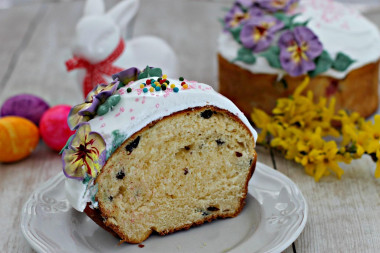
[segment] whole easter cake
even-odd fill
[[[62,153],[63,171],[67,178],[65,182],[66,195],[71,205],[79,211],[84,212],[99,225],[120,238],[122,242],[139,243],[147,239],[153,231],[163,235],[219,218],[234,217],[242,210],[247,192],[247,185],[255,169],[256,161],[255,142],[257,135],[242,112],[229,100],[215,91],[209,85],[182,79],[168,79],[159,68],[147,68],[141,72],[135,68],[128,69],[115,75],[113,83],[98,85],[87,97],[85,103],[73,107],[68,119],[69,125],[77,131],[69,140]]]
[[[237,0],[224,18],[224,32],[219,36],[218,51],[220,92],[229,98],[248,116],[252,111],[253,107],[257,107],[269,113],[275,106],[277,98],[290,96],[307,74],[312,78],[307,89],[313,91],[316,100],[320,97],[329,97],[334,96],[336,100],[336,109],[345,109],[349,111],[357,111],[363,116],[368,116],[375,112],[378,106],[378,73],[380,53],[380,36],[377,27],[362,16],[357,11],[330,0]]]

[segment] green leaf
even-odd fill
[[[149,66],[145,66],[147,67],[139,74],[138,79],[142,79],[147,78],[149,77],[149,73],[150,69]]]
[[[162,70],[159,68],[152,68],[154,69],[150,69],[149,72],[149,77],[161,77],[162,75]]]
[[[148,78],[148,73],[146,72],[141,72],[138,77],[138,79],[143,79]]]
[[[345,71],[351,64],[355,62],[355,60],[353,60],[347,55],[341,52],[339,52],[336,57],[332,65],[332,68],[339,71]]]
[[[293,23],[293,27],[302,26],[307,26],[310,21],[310,19],[309,19],[304,22],[299,22]]]
[[[289,18],[285,13],[281,12],[277,12],[273,14],[277,19],[283,22]]]
[[[158,77],[162,76],[162,70],[159,68],[152,68],[152,69],[148,66],[143,70],[144,71],[139,74],[138,79],[142,79],[150,77]]]
[[[300,15],[300,13],[290,16],[289,16],[282,12],[278,12],[273,14],[276,18],[284,23],[284,29],[291,29],[302,24],[304,23],[294,23],[294,19],[298,16]]]
[[[314,77],[321,73],[325,72],[326,71],[332,67],[333,61],[329,54],[325,49],[321,54],[321,55],[316,58],[315,60],[316,68],[312,71],[309,72],[309,76],[312,77]]]
[[[288,16],[290,22],[293,23],[295,18],[301,14],[299,13],[296,14],[291,16]]]
[[[237,26],[239,27],[231,28],[230,31],[234,39],[240,44],[241,44],[240,35],[242,28],[242,26]]]
[[[237,58],[232,61],[241,61],[248,64],[254,64],[256,62],[256,58],[253,54],[252,50],[243,47],[238,50],[238,54]]]
[[[70,136],[67,141],[64,147],[63,147],[59,153],[60,156],[66,148],[67,150],[69,145],[69,144],[73,138],[74,136],[74,134]]]
[[[115,152],[117,148],[119,148],[124,141],[125,141],[126,137],[126,135],[119,132],[119,130],[114,130],[112,133],[112,137],[113,137],[112,141],[112,145],[110,150],[108,150],[107,155],[107,160],[111,155],[111,154]]]
[[[92,177],[86,173],[86,174],[82,182],[84,184],[88,184],[88,183],[91,179]]]
[[[107,114],[110,109],[110,106],[108,102],[107,101],[101,105],[97,108],[97,112],[96,112],[98,116],[102,116],[106,114]]]
[[[270,66],[275,68],[282,69],[282,68],[279,57],[280,51],[279,47],[277,46],[271,46],[265,51],[260,54],[263,57],[267,60]]]

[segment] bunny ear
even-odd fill
[[[87,0],[85,4],[84,11],[84,16],[97,15],[103,15],[105,12],[105,8],[104,1],[102,0]]]
[[[139,5],[140,1],[138,0],[123,0],[123,1],[119,3],[107,12],[107,16],[114,20],[116,24],[120,27],[122,32],[125,33],[128,25],[135,16],[136,15],[139,8]]]

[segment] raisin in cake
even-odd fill
[[[312,77],[307,90],[313,91],[316,101],[321,97],[336,97],[336,109],[345,109],[349,111],[356,111],[366,118],[378,109],[378,76],[380,52],[380,35],[377,27],[354,9],[330,0],[287,0],[283,1],[267,0],[237,0],[225,16],[224,30],[219,38],[218,47],[219,77],[220,92],[229,98],[248,116],[254,107],[261,108],[270,114],[275,105],[278,98],[290,96],[307,75]]]
[[[139,243],[147,239],[153,231],[163,235],[219,218],[234,217],[242,210],[246,196],[248,182],[253,174],[256,162],[255,142],[257,135],[242,112],[229,100],[215,91],[209,85],[182,79],[169,79],[161,73],[160,69],[147,67],[142,73],[136,69],[128,69],[114,76],[115,80],[110,85],[99,85],[88,95],[86,102],[73,108],[68,120],[70,126],[77,129],[76,133],[68,142],[63,151],[64,172],[67,177],[65,188],[67,197],[72,206],[79,211],[84,212],[102,227],[129,243]]]

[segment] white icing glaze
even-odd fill
[[[87,185],[82,183],[82,181],[68,178],[66,178],[65,183],[65,194],[67,199],[73,208],[81,212],[85,209],[87,202],[90,202],[91,197],[89,193],[90,192],[85,190]]]
[[[331,69],[321,74],[339,79],[343,79],[351,71],[361,67],[370,63],[376,62],[380,57],[380,36],[378,28],[359,13],[353,8],[346,7],[342,4],[334,2],[330,0],[301,0],[299,7],[293,12],[302,14],[295,19],[300,22],[310,20],[308,26],[319,38],[322,43],[325,50],[334,58],[338,52],[343,52],[356,61],[347,70],[342,72]],[[236,58],[238,49],[242,47],[232,37],[229,33],[222,33],[219,38],[218,43],[218,52],[226,59],[230,61]],[[259,56],[256,63],[251,65],[240,62],[235,62],[235,64],[254,73],[278,74],[280,77],[287,72],[270,67],[265,58]]]
[[[179,89],[178,93],[173,92],[169,87],[166,91],[157,91],[144,93],[140,87],[140,84],[145,83],[147,79],[141,79],[122,88],[118,91],[121,96],[121,101],[109,112],[105,116],[97,117],[89,121],[92,130],[102,135],[106,143],[107,153],[112,148],[113,136],[112,132],[116,130],[127,139],[150,123],[172,114],[189,108],[200,107],[210,105],[229,111],[238,117],[248,128],[255,140],[257,139],[257,134],[244,115],[230,100],[213,90],[211,86],[193,81],[186,81],[189,86],[188,90],[181,87],[181,81],[177,80],[169,79],[170,83],[174,83]],[[84,194],[85,188],[81,181],[73,179],[67,179],[65,188],[68,199],[72,206],[79,211],[83,211],[86,204],[90,199],[89,194]],[[127,93],[127,88],[132,88],[132,93]]]

